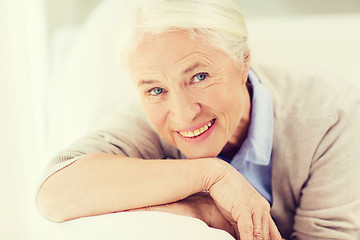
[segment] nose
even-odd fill
[[[173,92],[172,96],[170,96],[169,107],[169,117],[171,121],[184,124],[185,123],[191,123],[201,111],[201,104],[196,101],[196,97],[185,91],[176,91],[178,92]]]

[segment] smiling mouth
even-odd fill
[[[193,138],[197,137],[201,135],[210,129],[214,122],[215,122],[215,118],[208,123],[201,127],[193,131],[185,131],[179,132],[180,135],[187,138]]]

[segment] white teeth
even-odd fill
[[[207,124],[202,127],[200,127],[200,128],[193,131],[188,131],[180,132],[181,135],[185,137],[195,137],[205,132],[206,131],[212,126],[213,120],[211,121]]]
[[[200,134],[200,130],[198,129],[197,128],[194,132],[195,137],[196,136]]]

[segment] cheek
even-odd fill
[[[239,84],[235,85],[230,85],[218,89],[211,94],[212,97],[208,97],[208,105],[215,113],[219,119],[225,135],[231,135],[234,131],[238,125],[243,115],[245,107],[246,100]]]
[[[150,122],[159,134],[163,136],[163,133],[167,131],[166,125],[167,127],[166,121],[167,111],[165,107],[166,106],[160,106],[163,104],[156,103],[158,104],[143,103],[142,105],[145,113]]]
[[[160,124],[161,120],[160,114],[158,113],[159,109],[153,106],[155,104],[149,104],[143,103],[143,107],[144,111],[146,114],[150,122],[156,127]]]
[[[226,114],[228,115],[234,113],[235,108],[236,109],[240,109],[241,108],[242,96],[241,87],[238,86],[240,85],[233,85],[227,84],[229,85],[225,85],[212,88],[212,90],[206,93],[207,105],[211,108],[215,110],[216,112]]]

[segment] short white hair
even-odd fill
[[[121,59],[121,65],[126,69],[129,63],[129,59],[141,42],[148,36],[152,36],[172,31],[181,30],[187,30],[194,36],[204,37],[214,46],[223,50],[233,58],[235,62],[242,62],[244,58],[244,53],[248,51],[247,39],[248,35],[244,20],[238,0],[139,0],[133,7],[121,30],[120,43],[119,47]]]

